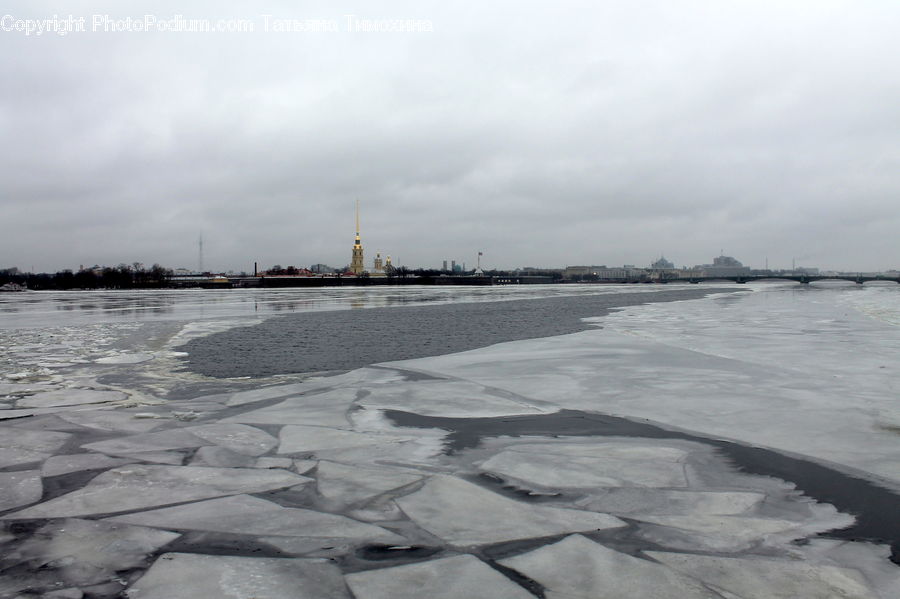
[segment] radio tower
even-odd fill
[[[203,267],[203,243],[202,234],[200,234],[198,242],[198,271],[201,275],[204,272]]]

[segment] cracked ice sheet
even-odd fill
[[[394,567],[348,574],[345,578],[356,599],[454,599],[488,597],[492,599],[535,599],[533,595],[481,561],[470,555],[460,555],[446,558]]]
[[[82,488],[21,511],[5,515],[3,519],[46,518],[114,513],[243,493],[253,493],[290,487],[311,482],[310,478],[280,470],[144,465],[132,465],[114,468],[99,475]]]
[[[220,422],[228,423],[233,422],[239,423],[287,425],[294,424],[343,428],[349,425],[347,413],[353,406],[358,394],[358,388],[343,388],[310,395],[302,395],[289,398],[275,405],[243,413],[224,419]]]
[[[62,407],[113,402],[124,400],[128,396],[120,391],[70,388],[44,392],[29,396],[19,400],[16,403],[17,408],[37,408]]]
[[[201,438],[209,442],[237,453],[248,456],[259,456],[267,452],[278,444],[278,439],[257,428],[240,424],[229,424],[217,423],[189,427],[180,429]]]
[[[576,502],[580,507],[618,515],[650,514],[663,515],[736,515],[744,513],[759,505],[766,497],[764,493],[728,491],[699,491],[633,488],[610,488],[594,491],[588,500]]]
[[[230,468],[234,467],[243,468],[247,468],[256,467],[256,458],[240,454],[223,447],[213,446],[208,446],[199,448],[189,462],[189,466],[205,466],[225,468]]]
[[[178,465],[182,465],[185,457],[185,453],[174,451],[151,451],[149,452],[127,453],[117,454],[121,457],[126,458],[131,462],[136,461],[148,462],[156,464]]]
[[[355,399],[356,387],[361,384],[391,384],[403,380],[403,375],[395,371],[378,368],[361,368],[335,376],[323,377],[311,377],[303,382],[262,388],[232,393],[227,402],[228,406],[238,406],[253,402],[281,397],[301,396],[310,400],[324,392],[348,393],[353,394]],[[341,395],[334,395],[337,400]]]
[[[483,470],[500,474],[545,487],[558,488],[610,487],[627,486],[660,487],[683,487],[688,486],[683,465],[689,453],[683,449],[655,443],[651,445],[644,440],[611,441],[599,439],[591,439],[586,443],[553,442],[515,445],[491,457],[480,466]]]
[[[318,491],[321,495],[332,502],[337,502],[347,505],[366,500],[386,492],[412,483],[422,479],[424,475],[397,468],[364,468],[323,460],[319,462],[316,478]]]
[[[59,417],[74,424],[103,431],[138,433],[145,433],[164,424],[158,420],[138,417],[141,412],[129,410],[115,410],[99,409],[95,410],[74,412],[68,411],[58,413]]]
[[[391,543],[404,543],[404,538],[378,526],[359,522],[343,516],[299,508],[289,508],[258,498],[247,495],[238,495],[189,504],[108,518],[109,521],[171,529],[204,531],[275,537],[309,537]]]
[[[790,547],[790,554],[792,558],[818,564],[849,568],[860,572],[883,599],[893,599],[900,596],[900,569],[890,561],[891,551],[890,546],[830,539],[814,538],[805,544]]]
[[[126,591],[128,599],[195,599],[200,597],[238,599],[334,599],[349,598],[343,578],[337,567],[326,560],[316,559],[254,558],[226,556],[168,553],[158,558],[149,571]]]
[[[29,384],[21,383],[0,383],[0,397],[8,395],[23,395],[52,390],[56,388],[43,383],[33,383]]]
[[[177,533],[121,524],[85,520],[71,518],[48,523],[18,547],[4,555],[3,562],[8,565],[27,562],[33,570],[52,569],[58,579],[69,585],[80,586],[101,583],[114,577],[117,572],[141,566],[146,558],[161,547],[181,536]]]
[[[33,470],[29,471],[0,472],[0,512],[36,502],[40,500],[43,492],[43,485],[40,471]]]
[[[410,383],[401,383],[385,387],[372,388],[370,394],[356,403],[362,406],[374,409],[389,409],[406,411],[425,416],[456,417],[490,417],[548,413],[557,411],[557,407],[546,402],[530,401],[502,391],[493,391],[480,385],[462,381],[441,381],[418,381]]]
[[[515,570],[545,586],[547,599],[613,599],[649,597],[656,599],[720,599],[720,595],[706,588],[695,580],[657,563],[615,551],[579,535],[572,535],[558,542],[515,557],[499,560],[500,564]]]
[[[37,430],[29,430],[18,428],[0,427],[0,468],[41,461],[49,457],[63,446],[73,436],[67,433]]]
[[[405,443],[414,440],[414,436],[400,436],[374,432],[360,432],[312,426],[296,425],[283,426],[280,436],[279,454],[310,452],[317,452],[325,450],[356,448]]]
[[[185,429],[171,429],[163,431],[127,436],[114,439],[83,444],[83,449],[116,455],[133,454],[144,452],[161,451],[176,449],[194,448],[212,444],[206,440],[192,434]]]
[[[154,354],[144,353],[119,353],[93,360],[99,364],[135,364],[145,362],[154,359]]]
[[[900,448],[889,424],[899,420],[892,370],[879,366],[900,363],[900,327],[859,315],[842,304],[855,290],[813,289],[802,293],[781,289],[732,296],[631,307],[598,319],[604,328],[570,335],[505,343],[462,353],[400,362],[396,365],[438,375],[453,376],[570,408],[646,419],[689,430],[811,456],[856,468],[900,483]],[[896,303],[896,292],[883,299]]]
[[[435,535],[454,545],[461,546],[488,544],[519,539],[550,536],[570,532],[583,532],[627,526],[624,522],[615,517],[604,514],[573,509],[538,506],[506,498],[472,483],[448,475],[435,475],[418,491],[395,500],[404,512],[420,526]]]
[[[102,454],[88,453],[81,454],[59,455],[48,458],[43,464],[40,475],[49,477],[87,470],[105,469],[126,464],[134,461],[126,458],[114,458]]]
[[[837,597],[848,599],[878,599],[860,572],[851,569],[817,565],[805,562],[751,558],[732,558],[650,551],[647,555],[673,569],[734,594],[744,599],[830,599]]]
[[[675,549],[732,552],[746,550],[758,545],[774,546],[785,545],[793,540],[808,537],[824,531],[843,528],[852,525],[854,517],[838,512],[831,504],[810,503],[811,517],[798,521],[740,515],[714,515],[702,514],[680,515],[653,515],[635,514],[630,517],[647,524],[641,526],[639,536],[664,546]]]

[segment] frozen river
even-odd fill
[[[900,360],[900,286],[804,286],[734,285],[706,297],[695,286],[592,286],[33,293],[0,297],[0,597],[317,597],[740,597],[900,597],[896,551],[900,548],[900,413],[895,369]]]

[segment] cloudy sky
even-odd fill
[[[377,250],[410,267],[435,267],[447,258],[472,265],[479,250],[485,267],[648,264],[662,254],[680,266],[709,262],[722,251],[753,267],[802,265],[851,270],[900,269],[900,4],[896,0],[676,1],[671,0],[322,2],[29,2],[3,2],[0,25],[0,266],[41,271],[126,262],[197,268],[199,235],[204,239],[204,267],[216,270],[252,270],[253,265],[349,264],[354,231],[354,203],[359,199],[367,265]],[[124,19],[146,22],[178,27],[178,19],[209,19],[213,27],[254,29],[241,32],[139,31]],[[85,31],[25,35],[29,19],[84,18]],[[372,23],[378,29],[405,27],[407,31],[359,31]],[[288,18],[294,31],[275,31]]]

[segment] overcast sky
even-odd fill
[[[270,2],[28,2],[0,6],[0,226],[0,266],[42,271],[126,262],[197,268],[199,235],[203,235],[205,268],[240,271],[269,265],[349,264],[354,232],[354,203],[359,198],[367,266],[377,250],[410,267],[437,267],[444,258],[472,265],[479,250],[485,267],[648,264],[663,254],[678,266],[708,263],[722,251],[753,267],[799,265],[852,270],[900,269],[900,1],[878,1],[550,1]],[[95,19],[140,19],[244,19],[253,32],[95,31]],[[24,21],[84,16],[84,33],[25,35]],[[419,19],[419,31],[354,31],[360,20]],[[332,31],[274,31],[274,19],[322,19]]]

